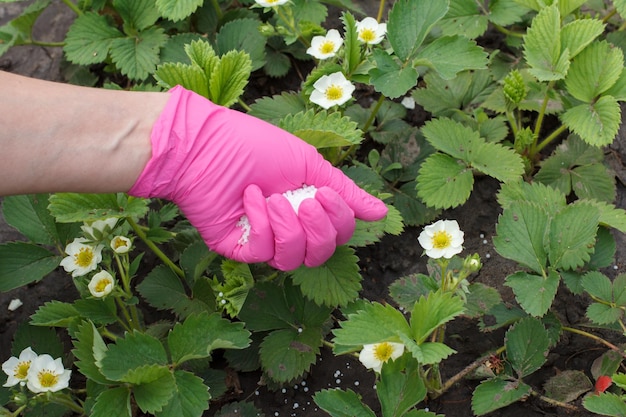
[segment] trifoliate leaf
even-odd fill
[[[252,63],[248,54],[243,51],[230,51],[220,57],[219,64],[214,68],[214,72],[210,74],[209,83],[209,99],[216,104],[228,107],[235,103],[242,94],[250,76]]]
[[[40,280],[57,268],[62,258],[57,256],[45,248],[38,245],[22,242],[12,242],[0,245],[0,258],[2,261],[0,264],[0,291],[8,291],[36,281]]]
[[[91,408],[90,416],[95,417],[132,417],[130,392],[129,387],[121,386],[120,387],[110,388],[100,393],[96,399],[92,409]]]
[[[201,378],[187,371],[176,370],[173,375],[175,386],[173,395],[168,402],[163,408],[161,412],[157,412],[154,416],[161,417],[171,416],[190,417],[197,417],[201,415],[203,411],[208,409],[211,396],[207,387]]]
[[[31,317],[31,325],[47,326],[68,327],[75,319],[79,317],[79,312],[72,304],[59,301],[50,301],[39,307],[35,313]]]
[[[511,203],[509,207],[504,209],[496,227],[497,235],[492,239],[496,250],[501,256],[515,261],[527,267],[540,274],[546,269],[547,256],[544,244],[544,235],[549,224],[548,214],[538,206],[530,202],[523,201]]]
[[[591,204],[580,200],[565,207],[552,219],[549,229],[549,256],[550,262],[555,268],[564,269],[575,269],[584,265],[590,258],[590,254],[593,250],[599,219],[599,210]]]
[[[470,159],[467,148],[467,144],[475,140],[479,140],[479,134],[473,129],[462,124],[447,118],[438,118],[427,122],[422,128],[422,132],[427,141],[435,148],[455,158],[467,161]]]
[[[151,26],[159,19],[160,15],[153,0],[136,0],[132,1],[120,0],[113,0],[113,6],[123,19],[126,28],[141,31]]]
[[[36,195],[21,195],[4,197],[2,203],[2,214],[7,224],[13,227],[30,239],[33,243],[47,245],[52,245],[58,240],[56,226],[54,219],[47,208],[49,195],[45,194],[38,194]]]
[[[387,36],[396,56],[403,62],[411,60],[432,28],[446,13],[448,9],[448,0],[432,2],[422,1],[401,0],[394,2],[392,10],[389,12]]]
[[[153,414],[162,410],[172,397],[175,391],[174,378],[173,374],[167,366],[154,364],[150,365],[145,365],[130,371],[124,381],[133,384],[133,396],[138,407],[145,413]]]
[[[591,303],[588,307],[586,312],[586,316],[593,322],[602,325],[610,324],[615,323],[619,320],[621,320],[624,315],[624,312],[621,308],[601,303]]]
[[[283,92],[279,95],[275,95],[271,97],[266,96],[259,99],[250,105],[251,110],[248,114],[274,124],[278,124],[280,120],[293,113],[298,113],[306,110],[306,104],[301,96],[294,93]]]
[[[376,392],[381,404],[382,416],[408,416],[407,412],[420,402],[426,398],[427,390],[423,378],[421,378],[417,361],[401,357],[394,361],[388,361],[384,363],[381,370],[380,377],[376,384]]]
[[[524,55],[527,62],[531,67],[530,71],[535,77],[541,81],[546,81],[559,80],[564,78],[569,67],[569,51],[561,49],[560,30],[560,14],[558,8],[558,3],[541,10],[534,19],[524,38]],[[550,42],[545,41],[550,38]]]
[[[270,379],[279,382],[288,382],[299,377],[305,372],[309,370],[311,365],[315,363],[316,357],[320,350],[323,336],[319,328],[305,328],[300,331],[292,328],[273,331],[265,337],[260,346],[259,353],[263,370]]]
[[[569,53],[570,59],[574,58],[599,36],[603,33],[605,25],[600,20],[594,19],[578,19],[566,24],[561,30],[561,46],[562,50],[568,49]]]
[[[485,69],[487,65],[487,53],[473,41],[463,36],[456,35],[454,36],[437,38],[437,39],[418,52],[417,57],[413,64],[416,66],[426,66],[433,69],[444,79],[452,79],[460,72],[467,70]]]
[[[197,8],[203,4],[203,0],[156,0],[156,6],[163,17],[175,22],[179,21],[191,15]]]
[[[521,381],[512,381],[497,377],[495,378],[486,380],[476,387],[472,395],[472,410],[476,416],[481,416],[521,400],[530,394],[532,388]]]
[[[148,212],[147,200],[130,197],[123,193],[113,194],[88,194],[66,193],[57,193],[50,196],[50,204],[48,207],[51,213],[56,219],[57,222],[65,223],[101,220],[112,217],[142,217]]]
[[[357,263],[358,259],[354,254],[354,249],[344,246],[339,246],[331,258],[322,265],[314,268],[301,267],[291,273],[294,284],[299,285],[303,294],[309,299],[315,301],[318,305],[331,307],[344,306],[356,299],[361,288],[361,277]]]
[[[332,416],[337,417],[350,417],[354,416],[365,417],[375,417],[376,415],[367,405],[362,403],[361,396],[351,390],[344,391],[336,388],[334,389],[328,389],[317,391],[313,397],[315,404]]]
[[[461,35],[474,39],[480,36],[487,30],[488,24],[487,16],[481,14],[477,4],[460,0],[452,0],[448,11],[444,18],[440,21],[438,26],[441,27],[444,36]]]
[[[464,203],[468,199],[473,187],[474,179],[472,170],[467,166],[461,163],[456,159],[444,154],[437,153],[428,157],[426,161],[423,163],[417,178],[417,187],[418,196],[429,206],[439,209],[445,209],[458,206]]]
[[[495,178],[504,183],[514,181],[520,178],[524,171],[524,166],[523,161],[519,155],[511,149],[496,143],[492,143],[486,142],[482,139],[473,139],[467,145],[467,153],[468,157],[467,161],[474,168],[479,171]]]
[[[518,272],[507,277],[505,285],[513,289],[516,299],[522,308],[529,314],[536,317],[540,317],[544,316],[552,304],[558,288],[560,280],[559,274],[553,270],[550,270],[546,277],[522,272]]]
[[[621,112],[619,104],[614,97],[606,95],[601,97],[593,103],[579,105],[568,110],[560,118],[566,126],[581,137],[584,141],[594,146],[604,146],[611,143],[617,134],[621,120]]]
[[[264,66],[266,62],[265,49],[266,43],[266,39],[259,30],[260,21],[256,19],[247,18],[228,21],[222,26],[216,36],[216,49],[218,54],[222,55],[232,50],[244,51],[247,52],[251,60],[251,71],[254,71]]]
[[[626,404],[621,395],[613,394],[614,393],[605,392],[597,395],[588,395],[583,401],[584,408],[589,411],[601,415],[619,417],[626,417]]]
[[[113,61],[121,73],[134,80],[144,80],[155,71],[157,65],[160,61],[160,48],[164,46],[167,40],[167,36],[162,28],[156,27],[151,27],[132,36],[114,39],[111,44],[110,53]]]
[[[145,365],[167,365],[167,354],[164,347],[159,340],[149,335],[135,331],[132,333],[127,333],[124,338],[118,338],[115,344],[110,344],[109,348],[101,362],[101,371],[104,376],[115,381],[124,381],[127,376],[131,375],[130,372]]]
[[[107,59],[109,51],[114,40],[124,37],[124,35],[110,23],[107,17],[92,12],[88,12],[76,18],[70,27],[66,35],[65,40],[64,52],[68,60],[74,64],[83,65],[87,65],[104,62]]]
[[[357,350],[363,345],[377,343],[385,341],[401,342],[397,335],[404,334],[411,339],[412,332],[410,327],[402,313],[389,304],[385,305],[377,303],[365,303],[361,309],[354,313],[348,315],[348,320],[340,322],[340,328],[333,330],[334,337],[333,341],[335,344],[334,351],[338,354]]]
[[[606,41],[592,43],[581,52],[572,62],[569,71],[565,80],[566,87],[569,93],[576,98],[586,103],[592,103],[596,98],[614,85],[621,75],[624,65],[624,59],[622,50],[612,46]]]
[[[204,313],[190,315],[181,323],[177,323],[168,335],[168,344],[172,360],[176,365],[192,359],[208,357],[212,351],[219,348],[230,349],[243,349],[249,345],[249,332],[243,328],[243,323],[232,322],[223,318],[217,313],[210,314]]]
[[[403,66],[393,57],[383,50],[379,49],[374,49],[372,56],[376,63],[376,66],[370,70],[371,82],[376,90],[389,98],[397,98],[404,95],[417,84],[418,73],[415,68],[408,66]]]
[[[291,114],[281,120],[278,126],[314,146],[318,149],[332,147],[340,147],[360,144],[363,139],[363,132],[358,128],[356,123],[347,117],[343,117],[339,112],[335,112],[329,113],[324,110],[317,113],[313,110]]]
[[[530,375],[541,367],[545,363],[549,347],[549,339],[548,334],[543,324],[538,319],[530,318],[525,318],[514,325],[506,332],[505,342],[507,357],[513,368],[517,373],[520,378]]]
[[[88,379],[103,385],[111,385],[111,381],[102,375],[97,365],[97,357],[96,352],[103,352],[107,349],[102,338],[93,324],[93,323],[84,320],[78,327],[78,331],[75,332],[72,342],[74,347],[72,353],[77,359],[75,363],[81,374],[85,375]]]
[[[432,332],[437,328],[463,313],[464,309],[464,303],[461,298],[450,292],[445,292],[437,291],[420,298],[411,311],[411,317],[410,324],[414,340],[419,344],[425,341]]]
[[[158,66],[155,73],[155,77],[159,84],[167,88],[172,88],[177,85],[180,85],[187,89],[192,91],[204,97],[208,97],[208,84],[203,69],[198,66],[179,63],[174,63],[168,62]]]

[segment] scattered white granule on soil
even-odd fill
[[[299,189],[286,191],[283,195],[285,196],[292,206],[295,212],[298,213],[299,206],[305,199],[312,198],[315,196],[317,189],[315,186],[309,186],[305,185]]]
[[[11,300],[8,306],[8,310],[10,311],[14,311],[21,307],[23,304],[21,300],[17,298]]]

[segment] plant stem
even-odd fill
[[[238,99],[238,103],[246,112],[250,112],[251,110],[251,108],[240,98]]]
[[[626,358],[626,353],[621,350],[620,348],[616,346],[604,339],[600,337],[582,330],[566,326],[563,326],[562,329],[563,330],[590,338],[604,345],[620,354],[622,357]]]
[[[218,22],[222,18],[223,14],[218,2],[218,0],[212,0],[211,2],[218,18]]]
[[[81,415],[85,415],[85,410],[78,404],[74,401],[66,393],[65,395],[61,394],[57,394],[49,397],[50,401],[57,404],[62,405],[75,412]]]
[[[448,390],[455,384],[470,373],[486,362],[491,356],[500,354],[506,350],[506,349],[503,345],[493,353],[485,355],[479,358],[466,367],[446,381],[441,387],[438,391],[434,392],[429,398],[434,399],[440,396]]]
[[[66,43],[64,42],[47,42],[41,41],[31,40],[30,44],[43,47],[64,47]]]
[[[380,0],[379,5],[379,7],[376,20],[379,22],[381,21],[384,12],[386,0]]]
[[[564,125],[561,125],[556,129],[547,137],[542,141],[535,146],[533,150],[533,155],[534,155],[539,152],[547,145],[556,138],[568,128]]]
[[[563,402],[550,398],[540,394],[531,388],[530,394],[534,396],[549,404],[553,406],[560,407],[564,408],[571,411],[576,411],[580,410],[576,406]]]
[[[62,2],[68,6],[76,15],[80,16],[84,13],[76,6],[78,5],[74,4],[71,0],[62,0]]]
[[[534,150],[536,146],[537,139],[541,130],[542,125],[545,114],[549,100],[549,92],[552,88],[554,84],[554,81],[550,81],[547,87],[545,96],[537,118],[534,130],[535,141],[533,143],[532,147],[533,151],[532,155],[534,156],[535,152]]]
[[[363,130],[365,132],[367,132],[371,126],[373,124],[377,114],[385,99],[385,95],[381,95],[379,98],[370,114],[369,118],[368,119],[364,125]]]
[[[180,268],[170,260],[168,256],[163,253],[152,241],[148,239],[146,235],[143,231],[133,219],[127,216],[126,220],[137,235],[160,259],[176,273],[179,277],[184,278],[184,273],[181,268]]]

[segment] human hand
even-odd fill
[[[292,270],[302,265],[319,266],[332,256],[337,245],[347,243],[354,231],[356,218],[368,221],[379,220],[386,215],[387,209],[383,202],[361,189],[351,180],[325,160],[314,147],[285,131],[254,117],[216,105],[204,98],[181,87],[170,90],[171,97],[152,131],[152,157],[129,192],[133,196],[164,198],[176,203],[187,218],[198,230],[210,249],[232,259],[246,263],[266,262],[280,270]],[[315,195],[303,200],[296,212],[284,193],[308,187],[293,194]]]

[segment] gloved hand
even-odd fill
[[[163,198],[176,203],[187,218],[198,230],[210,249],[232,259],[246,263],[265,262],[281,270],[293,270],[303,263],[308,266],[320,266],[334,253],[336,246],[346,243],[355,231],[355,217],[368,221],[378,220],[386,215],[387,209],[383,202],[367,193],[322,157],[315,148],[289,133],[263,121],[240,112],[216,105],[196,94],[179,86],[170,90],[170,98],[152,130],[152,156],[128,194],[135,196]],[[317,189],[313,198],[307,198],[300,204],[297,214],[283,193],[304,187],[311,186]]]

